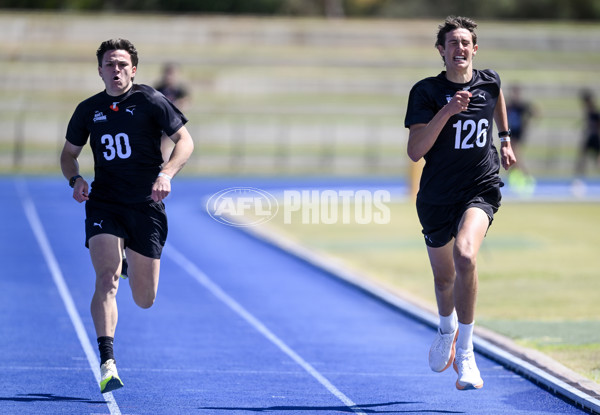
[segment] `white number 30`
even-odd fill
[[[131,149],[128,135],[123,133],[119,133],[114,138],[112,135],[106,134],[101,137],[101,142],[107,150],[103,152],[104,158],[108,161],[113,160],[117,156],[121,159],[128,159],[131,155]]]
[[[487,134],[489,123],[487,119],[480,119],[477,124],[472,120],[461,120],[454,124],[453,125],[456,131],[455,138],[455,149],[470,149],[474,147],[472,139],[476,132],[476,137],[474,143],[479,147],[484,147],[487,141]],[[466,134],[463,139],[462,132],[465,130]]]

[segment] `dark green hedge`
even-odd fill
[[[433,0],[0,0],[0,8],[87,11],[103,10],[108,11],[136,11],[182,13],[201,13],[305,16],[327,15],[332,16],[406,18],[432,17],[439,18],[451,14],[490,19],[545,19],[568,20],[600,20],[600,1],[596,0]]]

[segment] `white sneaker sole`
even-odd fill
[[[482,379],[480,383],[463,382],[460,382],[458,379],[456,382],[456,388],[459,390],[468,390],[479,389],[483,388],[484,383]],[[453,367],[457,374],[458,374],[458,369],[455,363],[454,362]]]
[[[451,348],[451,352],[450,357],[445,367],[440,370],[436,370],[432,368],[431,369],[431,364],[430,366],[431,370],[437,373],[440,373],[448,369],[453,363],[455,358],[456,350],[456,345],[458,334],[458,329],[457,329],[455,334]]]

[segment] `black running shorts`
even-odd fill
[[[167,237],[168,229],[167,218],[163,202],[156,202],[152,201],[134,204],[121,204],[89,199],[85,204],[86,218],[85,222],[86,238],[85,244],[89,249],[89,239],[98,234],[110,234],[124,239],[125,247],[145,256],[159,259]]]
[[[459,203],[451,205],[433,205],[417,201],[417,211],[419,219],[423,229],[422,230],[427,246],[435,248],[444,246],[454,238],[458,232],[458,227],[463,216],[467,209],[474,207],[482,209],[487,215],[489,219],[489,226],[493,222],[494,214],[499,210],[501,199],[501,193],[499,188],[493,187],[487,191],[477,195],[464,203]]]

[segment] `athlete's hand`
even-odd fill
[[[171,190],[171,184],[170,180],[164,177],[158,176],[152,187],[152,192],[151,197],[153,201],[158,202],[163,200],[170,194]]]
[[[467,110],[470,101],[470,97],[472,96],[471,92],[463,90],[459,91],[458,90],[447,105],[449,111],[454,115],[460,112]]]
[[[73,197],[77,202],[81,203],[85,201],[89,200],[88,192],[89,190],[88,183],[82,178],[78,178],[75,183],[73,190]]]
[[[500,151],[501,155],[501,163],[504,169],[507,170],[513,165],[517,163],[516,157],[512,148],[509,141],[504,143],[502,143]]]

